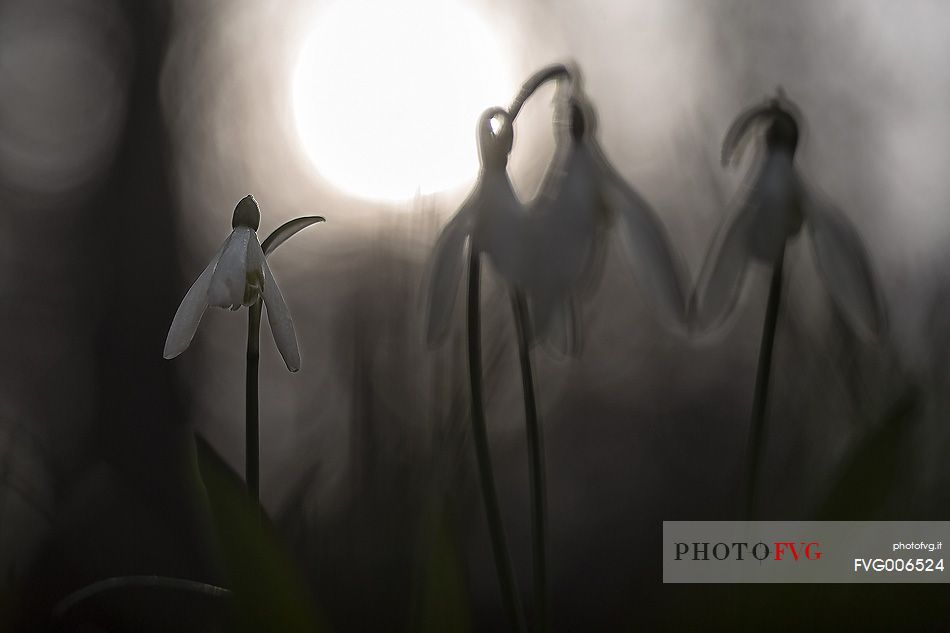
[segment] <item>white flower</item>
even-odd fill
[[[289,370],[294,372],[300,369],[300,359],[293,322],[276,281],[268,265],[256,232],[260,222],[260,210],[254,198],[248,195],[239,202],[235,209],[232,222],[233,230],[220,249],[186,294],[176,313],[168,333],[163,355],[167,360],[176,357],[188,348],[206,308],[212,306],[234,310],[252,305],[262,297],[276,345]]]
[[[878,336],[887,328],[883,301],[877,289],[867,256],[855,229],[841,212],[806,186],[794,164],[794,156],[799,140],[799,126],[794,107],[780,91],[778,96],[741,114],[730,128],[723,143],[723,163],[727,164],[736,156],[749,132],[757,124],[768,123],[765,134],[765,155],[738,214],[720,231],[718,246],[711,249],[700,277],[699,289],[690,301],[691,321],[702,330],[721,325],[736,304],[749,263],[754,259],[772,266],[782,257],[787,240],[796,235],[803,225],[807,225],[818,269],[835,304],[853,328],[868,335]]]
[[[603,244],[607,227],[617,223],[628,255],[629,269],[640,288],[667,324],[682,324],[685,316],[682,265],[655,213],[638,193],[626,183],[606,159],[594,136],[594,114],[575,87],[569,102],[569,138],[555,168],[547,178],[529,216],[532,223],[532,266],[527,270],[531,276],[525,285],[531,301],[536,333],[546,337],[563,352],[575,353],[580,329],[575,324],[573,301],[576,294],[596,283],[604,260]]]
[[[426,331],[429,344],[434,345],[441,341],[448,330],[457,295],[464,262],[464,248],[466,240],[471,238],[470,248],[487,255],[500,276],[516,287],[520,286],[525,276],[526,254],[524,247],[527,228],[523,206],[515,194],[507,172],[507,162],[513,141],[513,132],[510,118],[504,109],[492,108],[483,113],[478,122],[477,135],[481,167],[475,187],[439,236],[427,269],[427,305]]]

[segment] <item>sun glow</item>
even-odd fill
[[[293,77],[293,109],[302,144],[320,175],[339,188],[358,197],[381,200],[397,200],[458,186],[476,176],[478,164],[474,126],[481,112],[490,106],[503,105],[511,98],[512,86],[507,70],[508,63],[491,29],[474,13],[456,0],[427,0],[410,2],[340,0],[319,13],[300,53]]]

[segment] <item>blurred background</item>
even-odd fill
[[[862,342],[842,323],[817,275],[807,238],[793,241],[786,263],[787,292],[778,328],[760,504],[766,519],[949,519],[950,502],[950,273],[950,215],[947,5],[937,0],[896,3],[814,0],[791,3],[728,0],[357,2],[334,1],[4,0],[0,4],[0,233],[2,237],[0,405],[0,628],[42,631],[54,606],[69,593],[103,578],[150,573],[228,585],[228,552],[199,473],[194,435],[200,435],[223,468],[243,472],[244,313],[209,310],[189,351],[171,362],[161,359],[165,335],[182,296],[228,234],[234,204],[249,192],[262,204],[261,237],[291,217],[319,213],[329,221],[290,240],[270,261],[296,322],[304,368],[287,374],[266,326],[262,335],[261,434],[262,500],[270,520],[266,548],[248,540],[247,556],[276,556],[317,626],[336,631],[505,630],[469,433],[462,311],[446,346],[428,350],[421,329],[423,267],[438,233],[477,175],[474,120],[488,106],[506,104],[533,70],[555,61],[576,61],[598,118],[599,140],[616,169],[654,205],[694,280],[717,229],[732,212],[743,172],[719,167],[719,143],[736,114],[782,86],[808,120],[797,162],[806,177],[845,210],[865,242],[889,308],[890,332],[879,344]],[[945,591],[917,586],[663,586],[659,551],[663,520],[740,518],[745,441],[769,273],[755,269],[731,327],[718,336],[689,341],[658,322],[611,239],[603,279],[582,310],[585,350],[570,361],[536,349],[537,391],[546,436],[553,627],[558,631],[829,629],[858,624],[869,630],[922,629],[949,616]],[[521,588],[531,595],[527,459],[514,331],[504,289],[489,272],[483,296],[487,418],[506,525]],[[519,196],[532,197],[554,153],[551,86],[537,93],[519,117],[510,169]]]

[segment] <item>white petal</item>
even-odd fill
[[[750,235],[750,254],[756,259],[770,265],[774,264],[784,251],[787,240],[800,230],[802,221],[800,205],[799,189],[791,155],[785,152],[772,152],[765,159],[755,178],[746,206],[757,206]]]
[[[530,234],[528,241],[522,248],[530,250],[525,272],[524,289],[534,297],[534,317],[538,335],[545,336],[554,311],[570,298],[571,294],[593,280],[592,272],[596,272],[595,246],[600,228],[606,224],[606,211],[600,191],[600,175],[589,153],[584,146],[573,144],[563,160],[563,170],[552,168],[545,180],[541,193],[533,203],[528,219]]]
[[[166,359],[173,358],[185,351],[193,338],[202,316],[208,305],[207,297],[213,274],[218,261],[231,239],[230,235],[217,253],[186,294],[175,315],[168,333],[163,354]]]
[[[441,342],[450,328],[451,318],[456,301],[464,263],[464,245],[472,226],[472,208],[468,200],[444,228],[436,243],[428,264],[424,283],[426,302],[426,334],[427,342],[431,347]]]
[[[496,271],[507,281],[514,286],[520,286],[525,276],[526,265],[530,257],[526,250],[527,227],[525,210],[515,194],[506,172],[489,171],[485,173],[471,199],[474,217],[473,239],[476,247],[487,255]]]
[[[721,229],[715,244],[709,251],[700,276],[698,286],[691,299],[689,308],[691,325],[703,330],[720,326],[730,314],[736,303],[745,273],[751,260],[751,240],[758,204],[747,203],[733,219]]]
[[[818,269],[833,300],[847,321],[860,332],[878,338],[886,329],[886,312],[864,247],[856,231],[844,214],[827,201],[803,189],[802,199]]]
[[[245,291],[248,267],[248,249],[253,230],[248,227],[240,226],[234,229],[215,268],[208,293],[208,301],[210,305],[221,307],[240,306],[243,302]]]
[[[260,263],[264,273],[264,281],[263,296],[269,324],[277,347],[287,367],[292,373],[300,370],[300,356],[293,323],[288,309],[284,301],[276,280],[271,271],[256,236],[254,234],[250,241],[249,248],[253,265]]]
[[[671,245],[664,227],[655,213],[638,193],[621,180],[605,177],[604,192],[609,206],[619,220],[620,235],[630,262],[629,269],[646,299],[654,306],[663,322],[670,326],[681,326],[685,323],[686,311],[683,282],[685,276],[680,258]]]
[[[765,157],[739,212],[721,235],[718,248],[710,251],[700,277],[698,295],[691,298],[689,309],[691,325],[704,329],[722,325],[735,306],[749,262],[754,259],[773,267],[784,251],[788,238],[800,231],[801,219],[799,188],[791,156],[788,152],[771,152]]]

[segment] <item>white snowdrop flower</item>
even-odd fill
[[[260,223],[260,210],[255,199],[250,194],[239,202],[234,211],[232,223],[233,230],[220,249],[186,294],[175,315],[168,333],[163,355],[167,360],[176,357],[188,348],[206,308],[211,306],[236,310],[243,306],[251,306],[262,298],[277,347],[289,370],[294,373],[300,369],[300,358],[293,321],[266,258],[256,232]]]
[[[607,229],[616,226],[626,250],[628,267],[642,292],[666,324],[675,327],[685,321],[684,274],[680,259],[671,245],[661,222],[649,205],[617,172],[607,159],[596,140],[594,112],[575,86],[568,103],[568,138],[555,167],[546,179],[530,214],[532,225],[532,266],[527,270],[531,276],[526,286],[531,302],[536,334],[547,337],[560,351],[571,354],[577,351],[580,328],[576,325],[573,301],[576,294],[597,283],[604,259],[604,239]]]
[[[738,117],[727,132],[722,149],[723,165],[736,161],[750,131],[760,124],[765,124],[765,152],[738,213],[723,228],[705,263],[696,292],[690,302],[691,322],[701,330],[720,326],[732,311],[738,299],[749,264],[753,259],[773,267],[782,259],[787,240],[799,233],[803,225],[807,227],[818,270],[833,301],[846,320],[856,331],[872,337],[880,336],[886,330],[886,311],[864,248],[856,231],[844,214],[806,185],[793,160],[799,141],[799,117],[795,116],[796,109],[779,89],[778,96],[749,109]]]
[[[525,277],[526,253],[525,245],[526,235],[525,210],[514,191],[507,172],[508,157],[513,145],[512,121],[503,108],[491,108],[481,115],[476,129],[481,166],[475,186],[458,211],[445,227],[437,240],[426,273],[427,302],[426,331],[429,345],[438,345],[448,331],[462,273],[464,261],[465,242],[470,239],[470,248],[486,255],[500,276],[514,287],[519,287]]]

